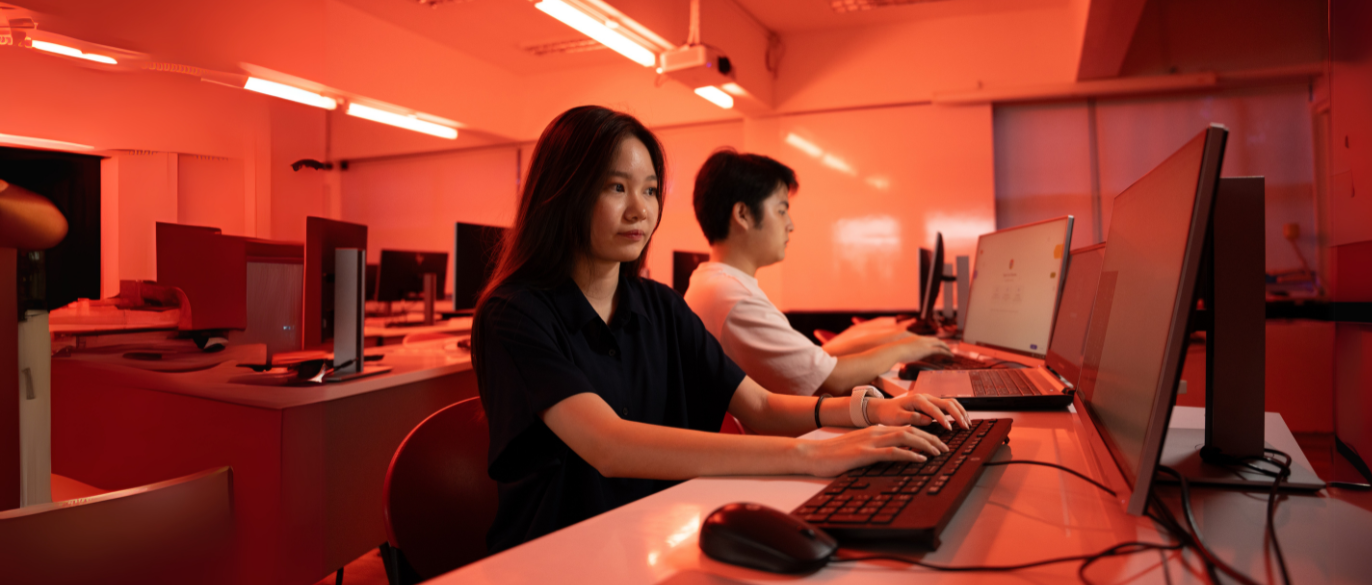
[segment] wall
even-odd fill
[[[355,163],[341,174],[341,210],[339,219],[368,225],[368,263],[379,263],[381,249],[445,251],[449,254],[446,291],[453,291],[453,253],[456,221],[506,227],[513,224],[517,201],[516,189],[518,147],[501,146]]]
[[[1303,85],[1227,90],[1201,94],[1096,101],[1094,105],[1082,102],[1004,106],[995,109],[997,225],[1003,228],[1070,213],[1077,217],[1073,246],[1092,244],[1108,236],[1113,198],[1212,122],[1223,124],[1230,130],[1222,176],[1266,176],[1266,259],[1269,272],[1301,267],[1300,260],[1282,233],[1283,224],[1296,223],[1302,232],[1297,244],[1304,258],[1314,266],[1320,255],[1320,225],[1316,214],[1313,133],[1309,86]],[[1098,214],[1091,193],[1099,191]],[[1093,162],[1092,141],[1097,145]],[[1095,136],[1090,124],[1095,116]]]

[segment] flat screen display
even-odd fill
[[[1119,469],[1134,489],[1128,507],[1130,514],[1142,514],[1161,449],[1185,351],[1186,330],[1195,299],[1195,283],[1227,131],[1212,126],[1116,197],[1087,340],[1081,382],[1085,405]]]
[[[980,236],[974,260],[966,325],[962,339],[969,343],[1013,351],[1042,358],[1046,353],[1052,332],[1055,311],[1066,265],[1067,247],[1071,239],[1072,215],[996,232]]]

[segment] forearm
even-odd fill
[[[902,358],[903,350],[898,343],[888,343],[856,354],[840,356],[834,369],[822,384],[819,391],[832,394],[845,394],[855,386],[870,383],[873,379],[890,370]]]
[[[715,475],[773,475],[806,473],[800,440],[788,437],[724,434],[680,429],[620,420],[601,435],[590,451],[602,454],[599,464],[593,463],[604,476],[672,480]]]
[[[809,396],[795,396],[772,393],[757,387],[757,391],[745,390],[742,384],[730,406],[730,412],[736,416],[751,430],[760,434],[794,436],[815,430],[815,409],[818,398]],[[853,427],[848,397],[834,397],[825,400],[820,406],[820,426]],[[752,381],[745,379],[745,384]]]

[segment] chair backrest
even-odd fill
[[[227,466],[153,484],[67,501],[37,505],[0,512],[0,574],[5,582],[58,584],[113,583],[227,583],[235,578],[231,571],[233,526],[232,473]]]
[[[386,530],[390,545],[400,550],[416,572],[428,579],[485,557],[487,553],[485,537],[494,519],[497,503],[497,488],[487,471],[489,440],[488,422],[479,398],[474,397],[449,406],[433,414],[414,428],[396,451],[387,473],[383,497]]]

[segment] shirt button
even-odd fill
[[[617,350],[612,348],[608,350],[608,355],[614,358],[617,354]]]

